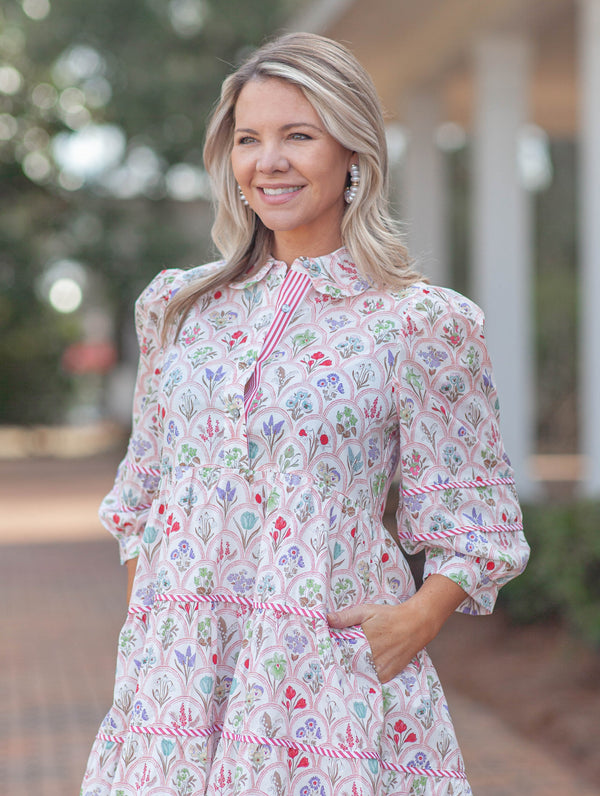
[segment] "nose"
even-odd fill
[[[282,150],[276,143],[269,144],[265,143],[261,148],[257,161],[256,166],[257,171],[267,174],[282,171],[286,171],[289,167],[289,163]]]

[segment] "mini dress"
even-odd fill
[[[140,354],[131,438],[114,486],[101,505],[101,520],[119,542],[122,561],[139,556],[132,597],[119,640],[114,700],[94,742],[81,791],[82,796],[463,796],[471,793],[443,689],[426,649],[388,684],[378,682],[367,638],[359,625],[341,631],[328,628],[327,612],[362,603],[398,604],[414,594],[415,584],[404,554],[425,551],[425,578],[436,572],[455,581],[466,592],[459,610],[471,614],[491,613],[499,587],[524,569],[528,555],[511,467],[500,437],[496,388],[484,338],[482,310],[459,293],[420,282],[397,292],[379,289],[362,276],[345,247],[321,258],[297,258],[290,266],[271,258],[255,273],[201,295],[175,338],[162,343],[161,324],[168,302],[183,286],[221,267],[221,263],[159,273],[136,302]],[[399,489],[396,539],[384,526],[382,518],[391,485]]]

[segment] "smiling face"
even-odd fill
[[[351,161],[356,163],[356,157],[328,133],[314,108],[297,86],[276,78],[250,80],[241,91],[235,107],[235,127],[231,161],[234,175],[250,205],[266,227],[274,232],[273,256],[290,263],[299,255],[314,257],[328,253],[341,246],[341,222],[344,210],[343,194]]]

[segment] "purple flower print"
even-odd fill
[[[270,437],[279,434],[284,424],[284,419],[276,423],[274,422],[273,415],[270,415],[268,423],[263,422],[263,432],[266,437]]]
[[[216,491],[218,496],[222,501],[226,500],[226,501],[230,502],[234,499],[236,490],[235,491],[235,487],[232,487],[230,481],[227,481],[224,489],[220,487],[216,487]]]
[[[484,391],[488,391],[494,389],[494,386],[491,375],[488,371],[484,371],[482,376],[482,380],[484,389]]]
[[[484,525],[482,515],[482,513],[477,513],[477,511],[474,507],[470,515],[463,511],[463,515],[466,520],[475,525],[482,526]]]
[[[280,556],[278,563],[283,567],[285,572],[288,577],[293,575],[297,572],[299,568],[304,568],[305,564],[299,548],[295,545],[289,548],[284,554]]]
[[[144,490],[150,493],[155,492],[158,487],[160,480],[160,476],[156,474],[146,474],[143,478],[143,482],[142,482]]]
[[[145,441],[138,437],[139,438],[131,438],[131,447],[136,457],[142,457],[151,447],[151,443]]]
[[[321,730],[316,719],[311,717],[304,722],[306,723],[296,731],[296,738],[305,742],[313,742],[322,738]]]
[[[175,649],[176,662],[176,666],[182,673],[187,684],[188,679],[196,661],[196,653],[192,653],[191,646],[188,645],[186,651],[184,652]]]
[[[426,495],[416,495],[412,496],[404,496],[404,504],[412,514],[418,514],[420,511],[424,501],[425,501]]]
[[[154,603],[155,593],[154,583],[146,586],[142,589],[136,590],[136,596],[140,598],[141,602],[147,607],[152,607]]]
[[[149,717],[147,712],[142,702],[139,699],[133,706],[132,714],[131,723],[137,725],[141,724],[142,721],[148,721]]]
[[[251,590],[254,586],[255,578],[247,575],[247,570],[241,570],[241,571],[229,574],[227,578],[228,582],[231,583],[234,591],[239,594],[244,594]]]
[[[320,776],[312,776],[308,782],[308,783],[301,787],[298,792],[298,796],[326,796],[325,789],[321,782]]]
[[[183,666],[191,667],[195,665],[196,653],[192,654],[191,648],[188,644],[185,654],[175,649],[175,654],[178,662]]]
[[[448,357],[447,353],[442,350],[437,350],[431,345],[429,345],[427,351],[418,351],[418,356],[421,357],[428,367],[430,371],[435,371]]]
[[[432,767],[427,757],[424,752],[418,752],[415,757],[412,761],[408,763],[408,766],[419,768],[428,769]]]
[[[295,629],[284,637],[288,648],[292,654],[292,656],[298,656],[303,653],[308,643],[308,638],[297,629]]]
[[[166,440],[168,444],[172,444],[179,435],[179,430],[173,420],[168,422],[167,431],[167,435]]]

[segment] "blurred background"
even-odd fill
[[[461,290],[482,305],[501,398],[503,433],[516,470],[533,557],[527,574],[506,589],[499,612],[477,636],[459,620],[439,642],[442,670],[455,694],[465,734],[480,721],[498,721],[516,779],[488,779],[504,763],[488,759],[478,732],[471,732],[471,762],[487,796],[516,793],[526,779],[531,794],[554,793],[597,793],[589,784],[600,780],[600,763],[592,743],[600,727],[600,410],[600,0],[257,0],[3,0],[0,10],[0,575],[9,602],[0,619],[0,748],[0,792],[13,796],[76,793],[91,738],[108,705],[116,639],[124,608],[124,573],[118,568],[116,548],[97,523],[96,510],[126,445],[137,349],[133,325],[133,301],[147,283],[163,267],[189,267],[217,257],[210,240],[211,196],[201,157],[205,122],[224,78],[254,46],[276,31],[308,30],[336,38],[350,47],[375,80],[386,114],[393,210],[404,223],[411,254],[431,281]],[[524,735],[535,736],[541,747],[516,764]],[[550,751],[564,768],[561,774],[543,754]]]

